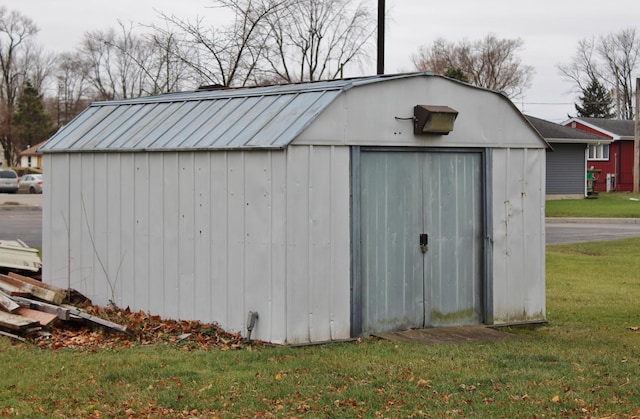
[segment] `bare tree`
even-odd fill
[[[58,128],[68,122],[85,108],[90,102],[91,87],[88,79],[89,75],[88,63],[82,59],[81,54],[77,53],[62,53],[58,58],[55,73],[57,83],[56,90],[56,97],[51,101],[49,101],[49,113],[55,117]]]
[[[345,65],[362,62],[366,57],[366,47],[375,31],[375,19],[365,3],[356,4],[353,0],[214,0],[216,11],[233,16],[232,24],[217,28],[205,26],[202,18],[191,22],[164,15],[166,22],[175,26],[182,32],[179,55],[180,59],[192,68],[201,84],[228,86],[240,86],[339,78]]]
[[[29,49],[33,47],[32,41],[39,30],[31,19],[16,11],[8,11],[6,7],[0,5],[0,135],[0,143],[4,150],[4,158],[9,165],[13,165],[17,160],[19,150],[15,147],[12,131],[12,115],[14,114],[17,101],[28,75],[28,70],[33,59]]]
[[[562,64],[558,66],[560,73],[575,83],[577,92],[583,92],[592,80],[597,80],[601,82],[614,93],[618,118],[632,120],[634,113],[634,106],[633,73],[637,71],[640,64],[640,40],[635,29],[626,29],[616,33],[611,33],[597,39],[593,38],[581,40],[578,44],[575,54],[569,64]]]
[[[592,80],[602,80],[602,74],[595,57],[596,51],[595,42],[594,38],[579,40],[577,51],[569,64],[557,66],[564,76],[570,79],[576,84],[577,90],[584,91]]]
[[[191,68],[200,85],[243,86],[250,84],[253,74],[266,51],[268,37],[266,17],[283,6],[287,0],[214,0],[217,9],[233,13],[233,24],[219,28],[205,26],[202,17],[192,21],[179,19],[174,16],[163,15],[167,24],[174,26],[183,34],[179,42],[180,47],[176,54],[180,60]]]
[[[364,2],[356,4],[353,0],[299,0],[287,2],[284,6],[268,16],[270,48],[264,59],[268,64],[267,77],[286,82],[310,81],[342,77],[345,65],[353,63],[359,64],[368,57],[367,48],[376,30],[376,20],[371,10]]]
[[[633,74],[637,69],[639,63],[640,53],[640,42],[635,29],[627,29],[615,34],[610,34],[601,38],[598,47],[598,53],[602,58],[607,69],[604,74],[605,79],[609,85],[613,86],[615,82],[616,102],[619,107],[620,118],[631,120],[634,118],[634,79]]]
[[[139,63],[143,68],[148,80],[145,93],[150,95],[155,94],[179,91],[189,87],[196,87],[196,82],[190,67],[181,58],[179,53],[180,49],[180,35],[169,28],[160,30],[152,26],[152,32],[144,35],[146,46],[150,53],[148,57],[147,63]]]
[[[519,97],[529,87],[533,73],[533,66],[523,65],[516,53],[523,47],[523,41],[519,39],[499,39],[493,34],[489,34],[484,39],[472,42],[465,40],[458,43],[452,43],[442,39],[438,39],[430,46],[422,46],[417,53],[411,57],[416,69],[420,71],[432,71],[436,74],[445,75],[449,70],[458,69],[465,75],[471,84],[489,89],[503,92],[511,98]]]
[[[113,28],[86,33],[80,51],[89,68],[89,80],[95,90],[99,100],[106,100],[139,97],[143,95],[147,89],[145,69],[151,52],[147,48],[143,39],[134,33],[133,25],[126,26],[119,21],[120,31],[116,32]]]

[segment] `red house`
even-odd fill
[[[599,144],[590,144],[588,147],[587,166],[600,171],[598,180],[595,187],[595,191],[633,191],[633,175],[635,122],[631,120],[625,120],[579,117],[574,117],[562,124],[566,126],[591,133],[613,141],[604,141]]]

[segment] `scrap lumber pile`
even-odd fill
[[[41,282],[36,279],[9,271],[7,275],[0,274],[0,334],[22,342],[29,342],[43,348],[56,349],[68,347],[93,350],[102,348],[127,347],[134,345],[175,344],[186,350],[197,349],[214,349],[227,350],[247,347],[240,333],[226,333],[215,324],[207,324],[196,321],[186,321],[168,320],[142,312],[133,312],[128,309],[108,308],[96,306],[75,290],[68,291]],[[251,341],[254,346],[262,342]]]
[[[37,249],[29,247],[22,240],[0,240],[0,270],[8,269],[28,271],[34,273],[39,272],[42,266],[42,264]]]

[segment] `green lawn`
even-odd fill
[[[626,218],[640,218],[640,194],[622,193],[600,193],[596,199],[556,200],[552,200],[546,201],[546,217],[603,217]]]
[[[547,246],[547,326],[509,330],[524,338],[472,344],[427,346],[366,339],[358,342],[296,348],[286,347],[247,348],[236,351],[188,351],[166,345],[93,351],[45,350],[0,337],[0,417],[332,417],[509,417],[637,417],[640,413],[640,278],[640,239]]]

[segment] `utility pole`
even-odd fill
[[[377,43],[377,74],[380,75],[384,74],[384,64],[385,56],[384,58],[385,48],[385,0],[378,0],[378,20]]]
[[[640,193],[640,178],[639,174],[640,170],[640,122],[640,78],[636,78],[635,104],[634,115],[635,128],[634,143],[633,177],[633,193]]]

